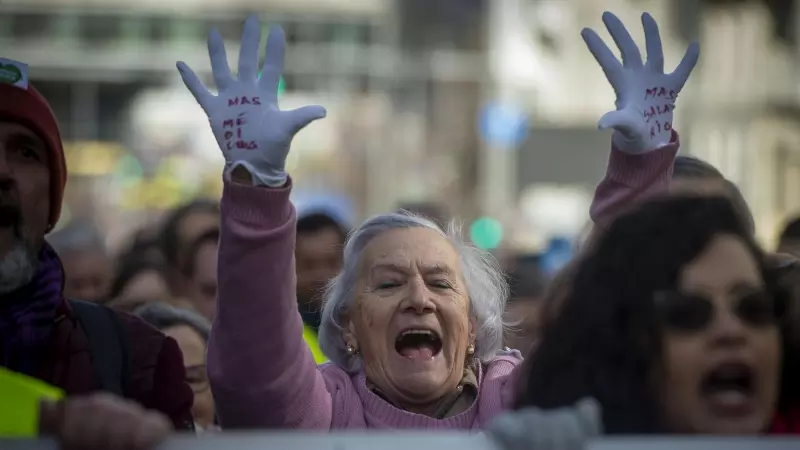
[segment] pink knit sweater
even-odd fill
[[[367,389],[364,374],[352,376],[332,364],[317,367],[302,337],[302,323],[296,304],[294,254],[296,215],[289,198],[291,188],[277,189],[244,186],[226,182],[222,199],[222,224],[219,252],[218,308],[208,348],[208,370],[220,419],[225,428],[273,428],[326,430],[342,428],[443,429],[477,430],[510,406],[514,396],[513,376],[520,360],[510,356],[499,356],[481,368],[477,374],[479,389],[477,400],[467,411],[442,420],[400,410]],[[670,146],[639,156],[627,155],[612,149],[607,175],[598,187],[591,211],[594,221],[607,221],[619,206],[639,196],[664,189],[671,175],[673,161],[678,148],[677,135]]]

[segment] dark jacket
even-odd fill
[[[130,376],[125,396],[149,409],[160,411],[171,419],[177,430],[193,430],[193,421],[191,410],[194,394],[185,380],[185,371],[181,352],[176,342],[135,316],[117,312],[121,324],[127,335],[130,358]],[[68,303],[64,302],[59,309],[49,351],[44,360],[41,379],[64,390],[68,395],[83,394],[101,390],[102,386],[94,367],[88,339]]]

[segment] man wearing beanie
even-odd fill
[[[113,411],[124,400],[90,400],[81,395],[105,392],[137,402],[136,411],[145,415],[145,409],[158,412],[169,418],[176,429],[192,429],[191,409],[193,394],[185,379],[182,357],[176,342],[132,316],[114,312],[101,306],[63,298],[64,273],[59,257],[45,240],[45,236],[58,222],[67,174],[67,170],[57,121],[48,103],[27,80],[27,65],[0,58],[0,367],[41,380],[61,389],[68,398],[58,411],[83,411],[72,418],[57,416],[68,422],[85,417],[89,426],[86,431],[103,426],[104,420],[122,415],[91,413],[92,407],[102,412],[111,402]],[[104,448],[113,448],[110,444],[114,437],[105,436]]]

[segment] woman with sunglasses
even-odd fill
[[[567,407],[586,397],[596,399],[602,410],[602,424],[606,433],[757,434],[782,426],[785,433],[798,425],[784,422],[797,412],[798,399],[798,351],[787,343],[790,333],[782,317],[786,299],[756,242],[727,199],[716,197],[674,197],[650,202],[614,221],[596,240],[577,265],[573,283],[557,315],[546,325],[540,344],[528,360],[528,376],[521,380],[517,409],[532,406],[544,409]],[[777,424],[776,417],[784,417],[783,423]]]

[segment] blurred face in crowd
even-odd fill
[[[89,249],[78,251],[70,251],[61,256],[65,272],[65,282],[64,293],[67,297],[96,302],[104,300],[108,294],[112,277],[111,262],[106,253],[100,249]]]
[[[188,248],[195,240],[205,233],[220,226],[220,219],[219,214],[208,211],[195,211],[183,218],[178,227],[178,231],[180,242],[179,256],[181,263],[186,260]]]
[[[423,414],[429,413],[439,399],[455,390],[463,376],[468,345],[474,341],[469,313],[469,301],[458,253],[448,240],[435,231],[421,228],[389,230],[371,240],[363,252],[355,288],[356,302],[350,316],[345,339],[348,344],[358,349],[363,360],[367,378],[391,401],[407,410]]]
[[[770,422],[777,404],[781,354],[780,340],[773,299],[766,291],[755,258],[740,239],[731,235],[719,235],[713,239],[703,253],[683,268],[679,276],[679,292],[657,295],[655,301],[664,323],[664,369],[661,396],[666,423],[670,431],[681,433],[723,434],[754,434],[763,431]]]
[[[217,261],[218,243],[211,241],[207,241],[197,249],[195,257],[193,273],[190,278],[189,298],[194,307],[197,311],[208,319],[213,321],[216,311],[217,275]]]
[[[179,325],[163,329],[164,334],[175,339],[181,350],[186,371],[186,380],[194,392],[194,402],[192,411],[195,421],[203,427],[208,428],[214,424],[214,403],[206,373],[206,343],[202,336],[189,326]]]
[[[0,121],[0,295],[13,291],[29,282],[37,270],[37,255],[48,227],[49,203],[49,171],[46,145],[34,132],[20,124]]]
[[[320,304],[322,291],[328,281],[338,274],[342,267],[342,236],[339,230],[332,227],[327,227],[314,232],[305,232],[297,234],[295,253],[296,260],[297,292],[298,298],[301,302],[318,308]]]
[[[109,306],[122,311],[130,312],[147,303],[163,301],[170,298],[170,294],[166,280],[164,276],[156,270],[143,270],[131,278],[116,298],[109,302]]]
[[[197,210],[189,213],[182,218],[178,224],[177,228],[178,242],[176,266],[170,268],[169,276],[175,297],[185,297],[190,295],[191,281],[185,275],[182,270],[190,256],[189,254],[190,246],[202,235],[220,226],[220,217],[217,212],[202,210]]]

